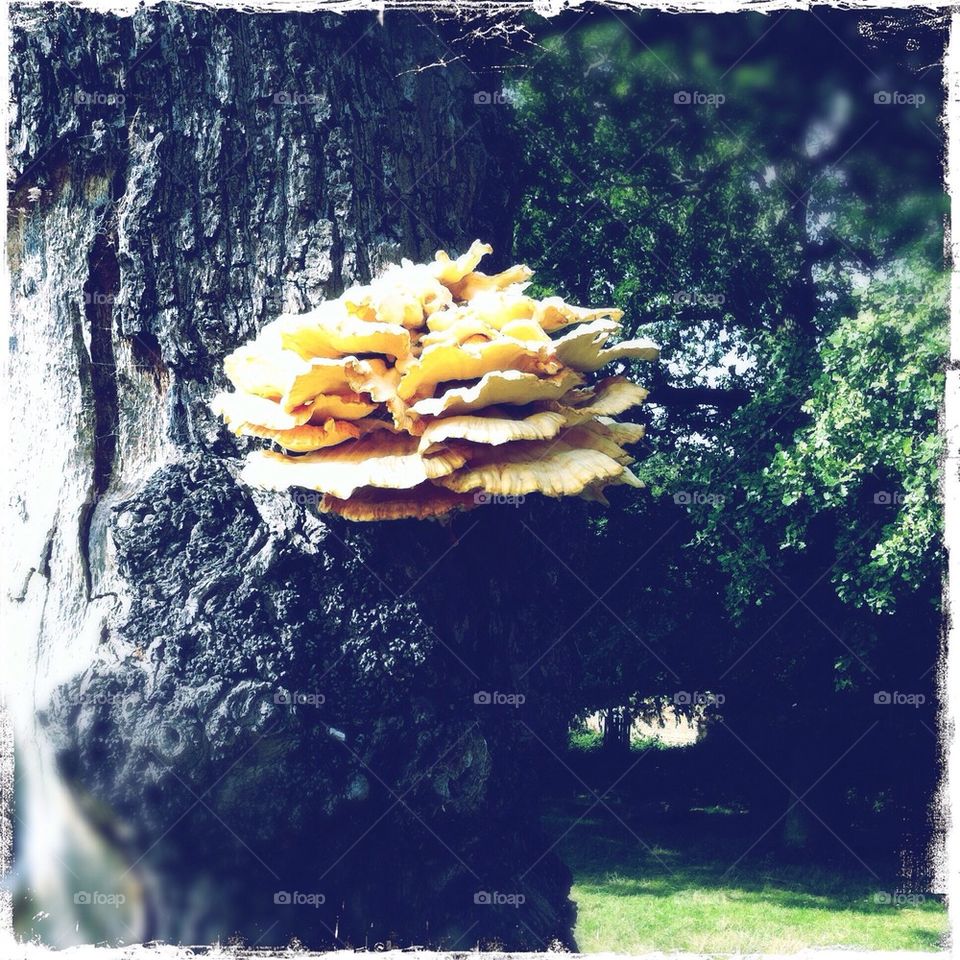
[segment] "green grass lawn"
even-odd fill
[[[557,837],[569,830],[556,848],[575,875],[572,896],[579,908],[575,934],[580,951],[631,953],[670,950],[705,952],[791,952],[810,947],[849,947],[891,950],[937,950],[947,929],[945,906],[932,897],[899,905],[881,902],[885,887],[868,873],[849,875],[819,867],[775,864],[766,859],[746,858],[728,873],[728,868],[750,844],[750,837],[711,837],[713,817],[702,816],[700,827],[668,830],[656,826],[646,833],[634,822],[627,828],[598,805],[574,826],[577,818],[589,808],[592,800],[559,806],[546,822]]]

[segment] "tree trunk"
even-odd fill
[[[604,714],[603,729],[603,745],[606,750],[615,753],[624,753],[629,752],[633,717],[629,707],[616,707],[608,709]]]
[[[480,237],[509,253],[509,148],[504,107],[473,102],[482,83],[466,65],[416,70],[450,55],[435,26],[420,16],[246,15],[163,5],[124,18],[65,7],[17,8],[13,15],[11,160],[14,172],[8,250],[14,272],[9,410],[16,458],[10,549],[15,630],[11,701],[18,751],[17,928],[59,945],[105,938],[209,941],[236,935],[265,946],[298,938],[308,946],[429,943],[464,948],[479,942],[542,948],[554,937],[570,943],[569,875],[540,833],[536,787],[551,731],[561,740],[568,712],[561,651],[538,660],[562,625],[551,620],[547,574],[532,572],[522,551],[502,548],[524,536],[515,510],[486,510],[453,526],[408,522],[363,528],[321,519],[295,498],[255,494],[234,481],[245,442],[226,436],[205,405],[222,383],[221,358],[278,313],[304,310],[402,256],[420,259]],[[525,694],[537,710],[484,704],[483,690]]]

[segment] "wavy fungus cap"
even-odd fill
[[[489,276],[476,268],[492,247],[477,241],[457,259],[440,250],[428,265],[401,261],[368,285],[356,286],[305,314],[279,317],[224,360],[224,369],[236,392],[218,394],[210,405],[234,434],[268,440],[271,448],[249,454],[241,479],[250,485],[270,490],[305,489],[321,493],[320,510],[358,521],[437,518],[490,501],[491,497],[539,493],[554,497],[574,495],[604,503],[603,488],[614,484],[641,485],[629,468],[634,458],[624,449],[643,437],[644,426],[612,419],[644,401],[648,391],[622,376],[594,377],[606,364],[623,359],[657,360],[658,348],[646,339],[608,343],[620,328],[621,310],[583,308],[554,297],[538,300],[524,293],[532,272],[523,264]]]

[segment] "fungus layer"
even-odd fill
[[[604,488],[616,484],[641,485],[629,468],[634,459],[625,448],[643,438],[644,426],[612,419],[643,402],[648,391],[619,374],[597,379],[597,371],[618,360],[657,360],[657,346],[645,340],[615,341],[622,314],[617,308],[584,308],[555,297],[538,300],[525,293],[532,272],[522,264],[492,275],[476,269],[491,247],[478,241],[456,259],[440,250],[431,263],[393,265],[370,284],[350,288],[342,296],[302,315],[280,317],[225,359],[223,368],[236,391],[219,394],[210,405],[235,434],[261,438],[273,446],[249,455],[242,477],[246,483],[273,491],[300,487],[320,494],[320,510],[358,521],[438,517],[490,501],[491,497],[539,493],[551,496],[575,495],[605,503]]]

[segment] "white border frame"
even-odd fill
[[[945,182],[951,199],[951,212],[946,234],[952,266],[950,308],[951,338],[943,416],[946,450],[943,465],[947,582],[944,587],[945,619],[938,680],[941,708],[938,729],[944,766],[938,797],[947,832],[941,857],[935,863],[939,886],[946,891],[952,946],[960,910],[960,837],[952,816],[960,807],[960,749],[955,736],[960,718],[960,626],[950,613],[950,584],[960,584],[960,266],[960,236],[954,236],[953,224],[960,223],[960,7],[948,0],[821,0],[534,0],[248,0],[171,0],[181,5],[239,10],[243,12],[338,12],[428,9],[454,13],[475,10],[489,14],[532,11],[547,17],[595,2],[620,10],[654,9],[672,13],[709,13],[803,11],[819,6],[852,11],[918,9],[951,11],[950,33],[944,65],[945,108],[943,121],[947,137]],[[39,960],[55,955],[70,960],[169,960],[203,954],[212,958],[250,957],[343,960],[355,957],[355,951],[310,952],[259,948],[249,950],[221,946],[193,947],[153,944],[114,948],[85,945],[57,951],[41,945],[17,942],[13,933],[12,892],[0,884],[0,955],[6,960]],[[5,705],[0,698],[0,877],[7,875],[12,863],[13,735]],[[750,953],[749,957],[790,960],[845,960],[853,958],[920,960],[943,960],[949,953],[807,949],[790,955]],[[20,0],[26,2],[67,5],[130,16],[137,8],[156,5],[162,0]],[[4,255],[0,299],[0,338],[6,344],[10,314],[10,271]],[[383,955],[394,960],[439,960],[465,956],[467,952],[391,951]],[[5,53],[9,50],[9,10],[17,0],[5,0],[0,17],[0,42]],[[470,953],[477,957],[557,958],[557,953]],[[649,953],[643,957],[681,960],[723,955],[679,953]],[[0,84],[9,91],[9,59],[5,55],[0,64]],[[3,98],[4,133],[9,131],[10,103]],[[6,237],[7,212],[5,203],[0,214],[0,225]],[[597,960],[624,954],[575,954]],[[0,443],[6,440],[6,421],[0,418]],[[5,150],[0,163],[5,174],[8,164]]]

